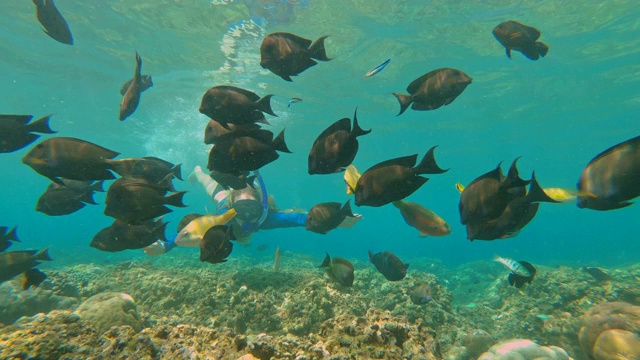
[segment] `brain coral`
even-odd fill
[[[479,357],[478,360],[567,360],[571,359],[566,352],[566,351],[561,348],[553,346],[546,347],[537,344],[530,340],[522,339],[511,339],[500,343],[493,346],[486,352]]]
[[[84,301],[75,312],[82,320],[87,322],[96,328],[101,334],[114,326],[130,325],[137,333],[143,329],[143,324],[137,312],[137,308],[133,299],[130,295],[114,292],[105,292],[93,296]]]
[[[640,307],[624,302],[608,302],[593,307],[586,312],[583,317],[583,324],[579,331],[579,339],[582,350],[592,359],[598,360],[631,359],[640,358]]]

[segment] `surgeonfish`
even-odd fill
[[[120,121],[124,121],[128,117],[133,114],[138,107],[142,91],[143,86],[142,81],[141,69],[142,65],[142,60],[137,51],[135,55],[136,62],[136,66],[134,74],[133,80],[129,87],[126,91],[121,102],[120,106],[119,117],[118,117]]]
[[[66,21],[55,5],[53,0],[32,0],[36,8],[36,16],[39,22],[44,28],[43,30],[48,36],[61,43],[69,45],[73,45],[74,42],[72,34]]]
[[[319,267],[323,268],[327,268],[327,272],[328,276],[342,285],[349,287],[353,285],[354,279],[354,268],[352,263],[346,259],[337,257],[332,259],[331,258],[328,253],[327,253],[322,263]]]
[[[361,176],[357,169],[354,165],[349,165],[346,169],[343,176],[346,186],[346,191],[347,195],[355,195],[355,190],[357,183]]]
[[[406,275],[409,264],[404,263],[394,254],[388,251],[384,251],[379,253],[374,254],[371,250],[368,250],[369,260],[386,279],[390,281],[398,281],[403,279]]]
[[[519,276],[526,277],[530,277],[531,273],[524,266],[518,262],[508,258],[503,258],[496,254],[492,260],[498,262],[504,266],[510,271],[515,274]]]
[[[229,129],[229,124],[243,125],[252,124],[258,122],[269,125],[263,113],[269,114],[273,116],[277,116],[271,108],[270,101],[272,94],[267,95],[261,98],[255,93],[245,89],[227,85],[215,86],[206,91],[202,98],[199,112],[218,122],[223,127]]]
[[[225,225],[237,215],[236,210],[232,208],[220,215],[206,215],[193,220],[179,232],[174,242],[179,246],[186,247],[199,247],[200,243],[206,232],[210,228],[217,225]]]
[[[537,41],[541,34],[537,29],[512,20],[500,23],[492,31],[494,37],[505,47],[507,57],[511,60],[511,50],[515,50],[520,52],[526,57],[531,60],[537,60],[541,57],[544,57],[548,53],[549,47],[544,43]]]
[[[318,63],[314,60],[327,61],[332,60],[326,56],[324,41],[329,35],[322,36],[312,44],[312,41],[290,33],[282,32],[268,34],[261,43],[260,52],[261,56],[260,65],[287,81],[292,81],[291,76],[295,76]]]
[[[141,92],[143,92],[147,90],[152,87],[153,87],[153,83],[152,78],[150,75],[142,75],[141,78],[140,88]],[[133,82],[135,78],[133,78],[124,83],[120,90],[120,93],[123,97]]]
[[[233,237],[229,226],[221,225],[215,225],[208,229],[200,242],[200,261],[204,262],[208,262],[213,264],[226,262],[233,249],[233,243],[230,241]]]
[[[0,115],[0,153],[7,153],[19,150],[32,143],[40,137],[37,133],[51,134],[56,133],[49,126],[49,120],[52,115],[45,116],[35,121],[31,122],[33,115]]]
[[[398,208],[403,218],[407,224],[417,229],[420,233],[420,237],[431,236],[445,236],[451,234],[451,226],[442,218],[432,211],[417,203],[400,200],[391,203],[397,208]]]

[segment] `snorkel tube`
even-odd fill
[[[250,223],[245,223],[241,225],[243,230],[249,232],[253,232],[258,229],[260,225],[264,222],[268,214],[268,197],[265,184],[258,170],[254,170],[253,174],[256,178],[260,187],[261,192],[262,196],[262,213],[260,217],[257,221]]]

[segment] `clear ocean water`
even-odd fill
[[[504,170],[518,155],[521,174],[526,178],[534,169],[542,186],[574,189],[581,171],[594,156],[610,146],[638,135],[640,102],[640,6],[634,1],[468,1],[304,0],[293,1],[153,0],[55,1],[74,34],[75,46],[62,45],[42,33],[31,1],[1,0],[0,44],[0,111],[5,114],[53,115],[50,126],[61,136],[78,137],[122,153],[119,157],[156,156],[182,165],[185,179],[195,165],[206,166],[208,146],[203,144],[203,131],[208,119],[197,111],[202,94],[212,86],[225,84],[245,88],[262,95],[275,94],[271,104],[278,117],[268,117],[274,132],[286,127],[287,144],[294,154],[285,154],[261,170],[268,188],[281,208],[309,208],[322,201],[347,201],[342,175],[307,175],[307,155],[316,136],[331,123],[343,117],[352,117],[356,106],[361,127],[374,130],[360,139],[360,149],[354,163],[361,171],[383,160],[411,154],[422,155],[435,144],[438,163],[451,171],[434,177],[408,199],[436,211],[453,226],[453,234],[443,238],[419,238],[415,229],[406,225],[394,206],[354,208],[365,218],[352,229],[339,229],[322,236],[299,228],[257,232],[250,248],[236,247],[232,256],[260,256],[256,244],[312,256],[321,261],[325,253],[367,261],[367,250],[395,252],[407,263],[420,256],[452,265],[492,258],[493,254],[550,266],[602,265],[615,267],[640,261],[638,234],[639,205],[607,212],[580,209],[574,204],[542,204],[535,219],[517,237],[505,240],[469,242],[459,219],[457,181],[466,184],[503,161]],[[22,243],[12,249],[49,247],[54,262],[42,265],[41,269],[62,264],[114,262],[147,257],[140,249],[111,254],[88,247],[93,235],[113,221],[104,214],[104,194],[95,195],[99,204],[62,217],[50,217],[34,211],[35,203],[50,182],[19,161],[33,145],[0,157],[1,226],[17,226]],[[266,34],[282,30],[314,40],[327,33],[326,49],[333,61],[319,63],[289,83],[259,66],[259,45]],[[458,68],[473,77],[473,82],[451,105],[432,111],[408,111],[398,117],[399,105],[391,92],[404,92],[408,84],[423,73],[442,67]],[[505,20],[517,20],[539,29],[550,50],[545,58],[532,62],[516,51],[510,61],[490,31]],[[145,92],[135,113],[124,122],[118,121],[119,89],[133,75],[135,50],[143,57],[143,74],[152,74],[155,87]],[[176,209],[167,217],[171,231],[184,214],[213,208],[203,189],[185,182],[175,182],[178,190],[188,190],[185,209]],[[364,79],[363,74],[390,57],[390,65],[374,77]],[[197,249],[178,249],[164,256],[197,258]],[[290,97],[301,97],[303,101],[286,108]]]

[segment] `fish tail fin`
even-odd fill
[[[37,253],[33,256],[33,260],[40,261],[52,261],[48,253],[48,248],[46,248]]]
[[[535,45],[536,49],[540,55],[540,56],[545,57],[548,52],[549,48],[547,45],[542,42],[538,41],[534,43],[536,44]]]
[[[32,0],[34,5],[38,6],[36,7],[40,7],[44,6],[44,0]]]
[[[332,59],[327,57],[326,52],[324,45],[324,40],[330,35],[325,35],[316,40],[310,47],[309,50],[309,56],[312,58],[322,61],[328,61]]]
[[[13,228],[9,231],[9,232],[5,234],[4,239],[6,240],[10,240],[16,242],[20,242],[17,235],[17,226]]]
[[[517,168],[517,162],[520,158],[520,156],[513,161],[509,169],[507,176],[501,185],[507,188],[520,187],[528,185],[531,182],[520,178],[518,169]]]
[[[371,132],[371,129],[365,131],[359,126],[357,118],[357,106],[354,112],[353,129],[352,128],[351,134],[353,137],[357,137],[363,135],[365,135]]]
[[[373,262],[373,259],[375,255],[371,250],[368,250],[368,260],[371,262]]]
[[[185,206],[187,205],[183,204],[183,197],[186,192],[187,191],[178,191],[180,192],[171,193],[173,194],[164,197],[164,203],[170,205],[178,207],[187,207]]]
[[[429,149],[429,150],[415,169],[417,174],[437,174],[444,173],[450,169],[444,169],[440,168],[435,159],[434,151],[437,145]]]
[[[500,262],[502,259],[502,257],[497,254],[495,254],[494,253],[493,258],[492,260],[498,262]]]
[[[321,268],[328,267],[330,266],[331,260],[330,256],[327,252],[326,255],[322,263],[319,267]]]
[[[136,74],[139,76],[137,77],[141,77],[142,60],[141,57],[137,51],[136,52],[135,56],[136,60]]]
[[[399,102],[401,107],[400,112],[396,115],[398,116],[400,115],[411,105],[412,101],[412,97],[413,96],[404,94],[396,93],[392,93],[397,99]]]
[[[179,180],[183,181],[183,179],[181,173],[181,164],[177,164],[170,169],[170,173],[174,175],[173,176]]]
[[[93,191],[89,190],[84,192],[79,199],[82,202],[88,204],[94,205],[98,205],[99,204],[95,202],[93,198]]]
[[[528,192],[526,196],[532,202],[541,202],[558,203],[560,202],[548,196],[539,184],[537,180],[535,174],[534,170],[530,183],[530,187]]]
[[[22,288],[24,290],[26,290],[33,286],[33,287],[37,287],[41,283],[47,278],[47,275],[41,271],[35,268],[33,268],[28,270],[23,273],[23,278],[21,282]]]
[[[285,142],[284,133],[284,129],[273,139],[272,144],[275,150],[282,152],[291,153],[291,152],[288,148]]]
[[[274,95],[270,94],[263,97],[255,103],[257,109],[263,112],[265,112],[273,116],[277,116],[273,111],[270,104],[270,99]]]
[[[52,115],[52,114],[45,116],[27,125],[28,132],[37,132],[41,133],[52,134],[56,133],[56,131],[54,131],[50,128],[49,124],[49,120]]]
[[[348,199],[342,207],[341,209],[341,213],[346,216],[351,217],[355,217],[355,216],[352,211],[350,203],[350,199]]]
[[[164,222],[162,217],[161,217],[154,221],[154,226],[152,230],[153,234],[158,238],[164,242],[168,241],[165,234],[166,229],[168,222]]]
[[[88,188],[91,192],[104,192],[104,188],[103,187],[104,180],[99,180],[101,181],[97,181],[90,185]]]

